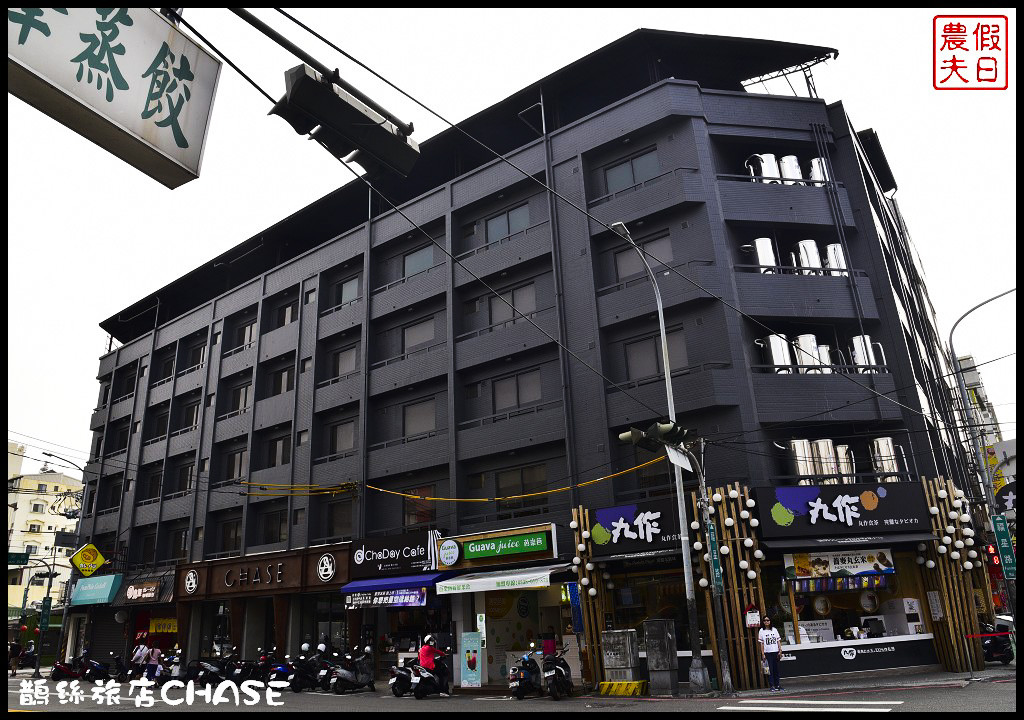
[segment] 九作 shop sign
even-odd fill
[[[631,504],[598,509],[592,512],[591,538],[594,557],[637,552],[646,552],[663,549],[679,549],[678,515],[673,505],[670,510],[666,511],[666,503],[657,501],[644,501]]]
[[[920,483],[912,482],[872,483],[827,486],[766,487],[754,488],[762,535],[766,539],[776,538],[860,535],[868,532],[889,534],[893,533],[930,531],[929,513]]]

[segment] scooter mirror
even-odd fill
[[[535,647],[535,643],[533,642],[530,643],[530,648],[534,648]]]

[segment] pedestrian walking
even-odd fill
[[[141,674],[145,669],[145,664],[149,649],[144,639],[140,639],[139,643],[134,650],[130,661],[132,666],[133,674],[136,671]]]
[[[761,650],[762,663],[768,667],[768,681],[771,692],[781,692],[779,669],[779,661],[781,638],[780,634],[772,625],[771,618],[766,615],[762,621],[762,627],[759,631],[758,638]]]
[[[18,669],[19,660],[22,653],[22,647],[16,638],[9,645],[8,655],[11,677],[15,677]]]
[[[156,676],[160,660],[161,654],[158,643],[154,643],[153,647],[148,650],[145,660],[146,666],[146,676],[149,681],[154,681]]]

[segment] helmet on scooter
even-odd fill
[[[310,645],[307,643],[303,643],[301,646],[301,651],[304,652],[308,652],[310,649]]]
[[[436,638],[432,635],[429,634],[424,637],[424,645],[436,646]]]
[[[320,643],[317,647],[318,651],[321,652],[325,652],[327,648],[325,644],[324,643]]]

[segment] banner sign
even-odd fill
[[[177,618],[151,618],[149,625],[149,633],[178,633]]]
[[[106,563],[106,560],[93,543],[88,543],[78,550],[70,559],[72,564],[86,577],[90,576]]]
[[[406,588],[359,592],[346,594],[346,606],[351,609],[367,607],[421,607],[426,605],[427,597],[427,587]]]
[[[873,533],[931,532],[930,517],[920,482],[895,482],[816,486],[772,487],[758,487],[754,489],[762,537],[766,539],[781,538],[815,538]]]
[[[441,532],[434,530],[408,533],[399,535],[369,538],[352,542],[350,579],[360,579],[373,577],[418,574],[437,569],[437,543]]]
[[[460,655],[461,669],[461,688],[477,688],[481,687],[480,663],[482,659],[481,644],[481,632],[463,632],[461,638],[461,651]]]
[[[680,549],[680,539],[677,514],[674,501],[649,500],[630,504],[598,509],[590,515],[595,519],[590,529],[593,557],[602,557],[664,549]]]
[[[1004,578],[1008,580],[1015,580],[1015,552],[1005,516],[1001,515],[993,515],[991,519],[993,530],[996,537],[996,545],[1000,556]]]
[[[161,591],[161,581],[149,581],[151,582],[132,583],[127,586],[125,596],[127,602],[151,602],[158,599]]]
[[[527,562],[531,559],[523,556],[532,556],[540,558],[557,557],[554,524],[546,524],[446,538],[441,541],[438,549],[439,569],[456,569],[471,568],[513,562]]]
[[[823,578],[891,574],[895,573],[892,551],[888,548],[878,549],[784,554],[786,579]]]

